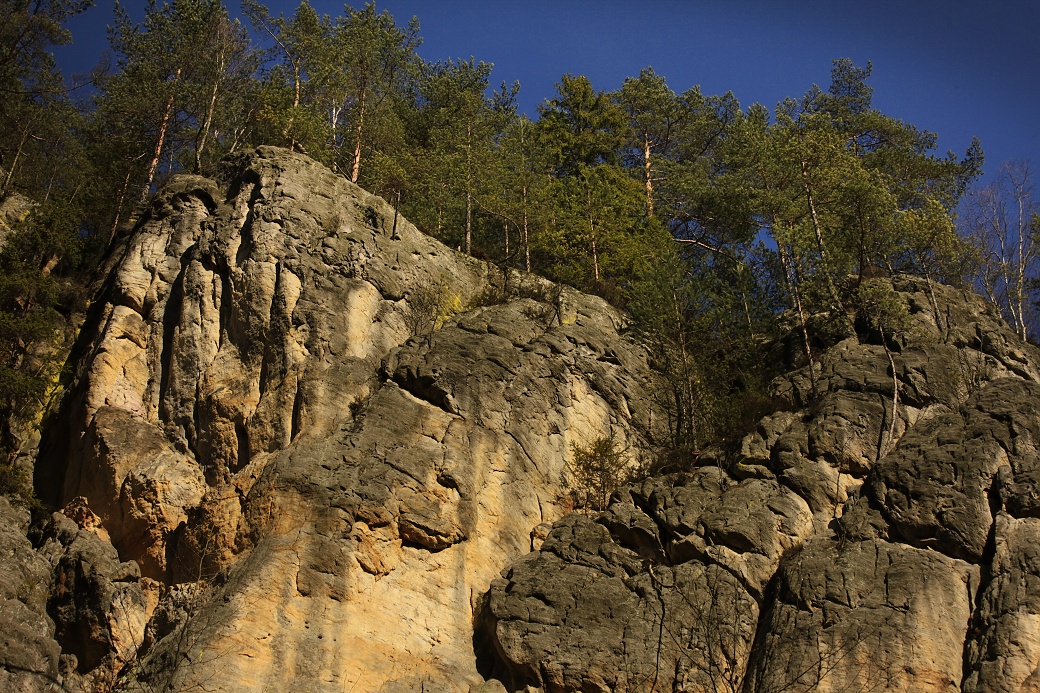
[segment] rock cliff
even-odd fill
[[[774,391],[797,406],[763,418],[734,455],[704,455],[692,473],[654,478],[623,488],[599,517],[570,516],[555,524],[540,550],[523,558],[492,584],[479,627],[493,646],[496,674],[510,685],[549,691],[844,691],[848,690],[995,691],[1040,690],[1040,570],[1036,543],[1040,529],[1040,416],[1040,351],[1019,341],[980,298],[919,280],[900,279],[890,282],[907,305],[914,325],[892,344],[866,333],[831,346],[818,365],[819,397],[813,398],[807,369],[795,370],[773,382]]]
[[[648,478],[622,488],[599,515],[572,514],[565,485],[572,448],[615,434],[634,465],[651,458],[666,418],[657,403],[661,388],[642,348],[626,334],[624,316],[599,299],[464,257],[420,233],[390,206],[301,155],[264,147],[226,162],[215,180],[181,175],[159,193],[134,231],[119,243],[72,355],[72,378],[59,409],[48,417],[36,457],[36,489],[56,512],[30,526],[28,513],[0,499],[0,686],[7,690],[475,691],[922,690],[1006,691],[1040,689],[1040,415],[1040,352],[1017,339],[979,297],[909,278],[891,281],[914,325],[887,342],[868,330],[828,348],[817,365],[818,398],[805,368],[791,370],[772,384],[777,398],[791,405],[762,419],[735,452],[705,451],[687,473]]]
[[[46,531],[55,566],[76,560],[76,519],[97,529],[117,554],[114,566],[78,562],[50,603],[58,642],[80,675],[122,686],[170,690],[216,685],[223,690],[418,690],[425,682],[441,690],[465,690],[480,682],[473,645],[472,614],[489,584],[509,562],[530,551],[539,528],[567,512],[561,482],[570,448],[615,432],[635,456],[648,449],[652,421],[652,376],[643,350],[619,333],[625,318],[602,301],[530,276],[511,275],[463,256],[424,236],[385,203],[302,156],[264,148],[228,163],[217,180],[181,176],[159,193],[146,217],[122,247],[80,339],[75,379],[42,444],[36,478],[59,512]],[[133,605],[111,606],[116,589]],[[95,580],[89,590],[74,580]]]

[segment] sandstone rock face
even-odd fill
[[[0,688],[5,690],[434,691],[1003,691],[1040,689],[1040,352],[1017,339],[981,298],[919,280],[892,279],[914,326],[885,343],[867,330],[823,350],[814,370],[793,369],[773,382],[774,394],[792,405],[767,416],[732,451],[706,450],[684,473],[648,478],[619,489],[599,514],[574,514],[565,482],[574,448],[614,435],[635,465],[651,459],[668,417],[654,407],[661,387],[642,349],[625,334],[625,318],[601,300],[467,258],[422,235],[387,204],[299,154],[262,147],[225,163],[216,180],[181,175],[159,193],[135,231],[122,240],[76,345],[75,375],[58,412],[48,420],[36,458],[36,488],[56,510],[27,533],[29,514],[0,499]]]
[[[562,483],[571,448],[614,433],[636,461],[649,450],[652,428],[666,417],[652,412],[653,377],[643,350],[620,333],[624,317],[601,300],[471,260],[424,236],[384,202],[302,156],[263,147],[228,164],[217,181],[181,176],[158,195],[146,217],[125,244],[81,337],[77,379],[41,448],[39,478],[53,478],[59,508],[74,500],[80,515],[99,517],[97,532],[56,527],[43,550],[62,548],[52,606],[64,652],[75,653],[80,673],[100,667],[118,675],[117,685],[148,690],[248,690],[463,691],[486,682],[477,669],[472,622],[483,595],[507,563],[531,551],[538,527],[553,523],[569,510]],[[117,551],[85,562],[86,542],[104,531]],[[86,612],[75,599],[80,592],[97,595],[101,605]],[[121,622],[107,606],[121,600],[133,604]]]
[[[775,393],[797,404],[795,411],[767,415],[733,455],[705,454],[694,473],[653,479],[622,489],[600,516],[563,519],[552,528],[540,550],[512,565],[491,587],[478,628],[488,638],[494,675],[514,689],[553,691],[843,691],[852,690],[1003,691],[1040,690],[1037,536],[1040,352],[1016,339],[981,299],[920,280],[892,280],[908,306],[914,326],[888,348],[868,334],[833,345],[816,364],[820,395],[814,402],[807,369],[793,371],[774,382]]]
[[[97,527],[98,518],[82,507],[73,506],[53,515],[44,529],[39,553],[50,561],[51,575],[48,611],[56,626],[55,638],[61,647],[63,662],[63,684],[66,688],[103,690],[114,685],[126,665],[135,662],[144,642],[145,630],[159,597],[159,585],[148,578],[141,578],[139,566],[135,561],[121,561],[102,528]]]

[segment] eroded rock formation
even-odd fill
[[[556,691],[744,690],[755,691],[929,690],[1012,691],[1040,689],[1038,514],[1040,352],[1016,339],[980,298],[922,281],[901,279],[892,282],[908,305],[914,326],[888,348],[868,334],[833,345],[817,365],[820,396],[814,400],[805,367],[775,381],[773,390],[798,406],[763,418],[735,456],[704,456],[693,473],[651,479],[618,492],[608,510],[595,518],[571,517],[556,523],[540,550],[521,560],[492,585],[480,628],[493,643],[498,675],[510,685]]]
[[[571,447],[615,432],[635,455],[646,450],[652,421],[651,374],[643,350],[619,333],[625,319],[604,302],[535,278],[508,274],[454,252],[422,234],[384,203],[304,157],[264,147],[227,165],[218,181],[182,176],[160,193],[144,221],[126,241],[82,338],[78,375],[40,456],[52,462],[56,507],[82,497],[124,560],[137,562],[144,583],[159,585],[158,605],[137,597],[130,616],[150,624],[134,631],[138,663],[123,668],[125,685],[178,690],[218,682],[221,690],[417,690],[425,684],[458,691],[480,682],[472,640],[472,618],[478,600],[505,565],[532,549],[532,529],[563,516],[561,481]],[[101,665],[93,639],[68,645],[84,676]],[[61,633],[82,621],[74,607],[51,599]]]
[[[792,369],[772,384],[781,409],[763,418],[733,452],[704,451],[686,473],[648,478],[620,489],[602,514],[571,514],[564,481],[572,448],[614,434],[635,462],[650,459],[668,417],[656,407],[661,388],[642,348],[625,334],[625,317],[601,300],[467,258],[424,236],[384,202],[302,156],[269,147],[227,161],[216,180],[181,175],[160,192],[135,230],[117,248],[74,352],[73,377],[59,410],[48,419],[36,459],[37,490],[56,512],[29,528],[29,514],[0,498],[0,687],[10,690],[576,691],[1040,690],[1040,352],[1018,340],[981,298],[911,278],[891,280],[914,324],[887,342],[867,328],[824,351],[816,365],[817,397],[806,368]]]

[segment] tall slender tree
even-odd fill
[[[320,16],[306,0],[302,1],[292,16],[271,16],[267,8],[255,0],[243,0],[243,11],[248,16],[261,40],[271,42],[266,51],[259,97],[258,130],[257,136],[267,143],[278,144],[306,153],[326,163],[333,161],[332,147],[335,143],[335,123],[329,113],[339,92],[328,81],[338,78],[332,20],[327,16]]]
[[[1028,162],[1004,162],[997,177],[989,184],[970,191],[965,199],[960,220],[960,230],[980,251],[979,261],[974,269],[974,283],[994,305],[998,306],[1008,322],[1023,339],[1036,329],[1035,307],[1030,297],[1040,275],[1040,253],[1035,242],[1040,231],[1040,209],[1034,199],[1032,176]]]
[[[405,88],[403,80],[417,63],[416,49],[420,44],[418,20],[414,16],[405,28],[398,27],[388,10],[378,13],[374,2],[369,2],[360,10],[345,7],[347,14],[337,21],[337,42],[341,49],[343,71],[346,81],[346,91],[342,106],[347,114],[347,129],[350,133],[349,179],[356,184],[359,180],[367,135],[372,121],[377,117],[388,100]]]

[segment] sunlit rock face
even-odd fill
[[[563,476],[571,448],[614,433],[636,460],[648,450],[652,429],[666,420],[652,409],[655,388],[645,352],[621,333],[624,317],[601,300],[472,260],[423,235],[384,202],[299,154],[263,147],[226,163],[217,181],[184,175],[167,186],[123,245],[81,337],[76,379],[43,444],[38,478],[51,478],[57,508],[77,498],[93,514],[123,561],[137,561],[145,586],[158,585],[158,605],[141,598],[134,614],[149,624],[138,631],[130,684],[150,689],[285,690],[460,690],[481,682],[473,640],[473,616],[491,582],[507,564],[532,550],[532,531],[565,515]],[[84,678],[99,660],[72,639],[62,647],[77,655]],[[60,618],[73,622],[81,616],[68,608]]]
[[[783,408],[763,418],[732,451],[704,450],[684,473],[646,478],[618,490],[602,513],[572,513],[564,478],[575,449],[613,434],[633,463],[649,460],[665,436],[667,392],[618,312],[596,298],[464,257],[420,233],[389,205],[300,154],[264,147],[225,162],[215,179],[181,175],[160,191],[138,226],[118,243],[73,354],[72,377],[59,410],[46,421],[36,461],[36,489],[56,511],[29,528],[29,514],[0,498],[0,686],[14,690],[419,691],[1014,691],[1040,688],[1040,354],[1015,336],[979,297],[921,280],[888,279],[910,313],[912,328],[886,340],[865,330],[820,352],[815,379],[794,366],[771,385]]]

